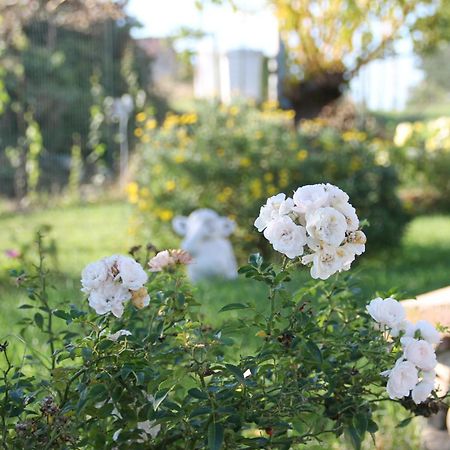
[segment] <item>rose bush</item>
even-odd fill
[[[396,193],[398,186],[396,172],[380,155],[387,145],[379,139],[357,130],[340,132],[318,121],[302,123],[297,131],[292,124],[292,112],[278,110],[275,105],[264,105],[262,111],[245,104],[222,108],[216,105],[204,105],[195,113],[179,115],[169,114],[160,127],[152,117],[143,118],[136,131],[142,141],[136,160],[136,180],[128,186],[129,201],[136,206],[136,222],[132,229],[141,229],[145,237],[163,246],[172,245],[172,237],[163,240],[160,233],[165,229],[171,237],[171,221],[174,215],[182,214],[187,215],[197,208],[211,208],[237,222],[234,245],[241,257],[257,249],[265,252],[264,240],[250,231],[254,218],[258,213],[258,206],[264,199],[281,191],[292,193],[297,186],[317,183],[324,179],[340,186],[349,194],[358,213],[371,223],[366,233],[372,246],[398,244],[406,218]]]
[[[443,402],[434,389],[435,354],[432,345],[439,340],[439,332],[428,322],[409,323],[396,299],[374,298],[365,309],[349,271],[352,261],[364,251],[365,236],[347,194],[334,185],[322,184],[298,188],[291,200],[281,193],[267,200],[254,224],[278,251],[286,255],[280,268],[269,263],[256,253],[239,272],[266,285],[268,295],[256,304],[246,301],[225,305],[218,313],[239,309],[239,318],[214,327],[202,316],[190,286],[184,279],[184,265],[196,263],[185,252],[170,249],[152,256],[150,248],[134,248],[129,256],[114,255],[88,265],[82,272],[83,307],[62,304],[49,295],[48,280],[39,236],[40,258],[36,273],[15,271],[16,282],[27,290],[30,301],[20,307],[29,312],[22,322],[26,329],[37,327],[47,339],[48,355],[26,348],[23,359],[11,353],[6,339],[1,344],[0,412],[1,444],[4,449],[207,449],[298,448],[331,435],[344,435],[355,449],[359,449],[366,434],[378,431],[373,414],[381,401],[398,401],[414,415],[435,413]],[[289,279],[304,266],[310,267],[313,280],[295,292],[290,289]],[[246,337],[242,346],[234,337],[238,334]]]

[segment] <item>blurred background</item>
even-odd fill
[[[347,191],[360,216],[367,219],[368,251],[356,268],[363,286],[359,293],[363,302],[381,291],[397,290],[399,298],[408,298],[449,285],[450,249],[450,1],[446,0],[147,0],[1,0],[0,5],[0,269],[0,327],[11,328],[12,319],[21,316],[9,307],[22,302],[6,273],[35,257],[33,237],[38,228],[44,231],[60,300],[79,303],[79,273],[85,263],[115,252],[126,253],[132,245],[151,243],[159,248],[178,246],[180,241],[171,228],[172,217],[206,206],[236,221],[238,227],[231,241],[241,264],[251,251],[269,252],[252,224],[266,198],[279,192],[291,193],[298,185],[331,181]],[[199,284],[197,292],[211,321],[222,304],[260,296],[261,288],[245,280]],[[376,443],[365,442],[366,448],[420,449],[420,425],[412,423],[401,435],[391,428],[402,413],[391,407],[380,415],[388,433],[381,433]],[[327,448],[345,448],[345,444],[330,441]]]

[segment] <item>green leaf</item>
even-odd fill
[[[54,310],[53,313],[53,315],[59,318],[63,319],[67,321],[71,321],[72,319],[71,315],[68,313],[62,310]]]
[[[191,418],[207,414],[207,415],[211,414],[212,411],[210,407],[198,407],[200,408],[196,408],[191,412],[190,416]]]
[[[19,309],[31,309],[35,307],[32,305],[26,304],[24,304],[20,306]]]
[[[259,267],[262,265],[263,261],[263,257],[258,253],[254,254],[251,254],[249,258],[249,264],[253,265],[254,266]]]
[[[312,341],[307,341],[306,344],[307,350],[308,352],[317,362],[322,363],[322,356],[321,351],[317,345]]]
[[[208,446],[209,450],[220,450],[222,447],[224,435],[224,432],[222,424],[218,423],[211,422],[208,428]]]
[[[361,438],[363,437],[367,430],[368,424],[368,419],[367,415],[363,413],[359,413],[354,415],[352,420],[353,426],[356,430]]]
[[[368,422],[367,429],[368,432],[374,434],[372,433],[376,433],[378,430],[378,425],[373,420],[369,420]]]
[[[243,373],[241,369],[238,367],[231,364],[225,364],[226,369],[231,372],[240,383],[244,383],[245,382],[245,378],[243,377]]]
[[[193,397],[197,399],[202,399],[200,400],[208,399],[208,395],[204,392],[197,388],[193,388],[189,390],[188,393],[191,397]]]
[[[397,428],[401,428],[405,427],[410,423],[413,418],[414,417],[409,417],[405,419],[400,422],[396,427]]]
[[[360,450],[362,442],[361,437],[358,432],[353,425],[352,425],[347,428],[346,433],[347,436],[352,445],[355,450]]]
[[[34,316],[34,320],[37,326],[41,329],[43,328],[44,320],[43,316],[39,313],[36,313]]]
[[[219,313],[222,312],[233,310],[244,309],[249,308],[250,306],[249,304],[235,303],[231,303],[227,305],[226,305],[219,310]]]

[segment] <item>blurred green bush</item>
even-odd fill
[[[394,143],[396,147],[391,153],[390,158],[392,162],[402,168],[401,175],[402,183],[406,189],[406,206],[413,211],[421,212],[425,210],[438,210],[446,212],[450,210],[450,117],[441,117],[437,119],[427,121],[405,122],[398,124],[395,132]]]
[[[161,233],[155,233],[164,224],[169,229],[171,219],[178,214],[188,214],[196,208],[209,207],[235,220],[238,226],[235,238],[236,247],[241,251],[247,252],[261,247],[260,234],[254,231],[253,222],[266,198],[283,191],[289,196],[298,186],[321,182],[332,182],[348,192],[360,217],[368,219],[371,225],[367,230],[370,248],[395,245],[399,242],[407,217],[396,193],[398,182],[395,170],[386,164],[386,143],[361,131],[353,130],[341,132],[328,126],[320,119],[303,122],[297,131],[293,125],[293,111],[281,111],[275,104],[265,103],[260,110],[246,103],[228,107],[216,105],[201,105],[196,112],[179,115],[169,114],[159,127],[155,119],[142,113],[137,119],[138,126],[134,134],[142,141],[135,163],[135,181],[128,185],[129,201],[136,205],[138,213],[136,227],[144,227],[149,238],[161,245]]]

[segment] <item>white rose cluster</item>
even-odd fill
[[[392,298],[383,299],[379,297],[372,300],[367,307],[367,311],[380,326],[387,328],[393,338],[399,338],[403,353],[393,368],[381,374],[388,377],[387,391],[391,399],[401,399],[410,395],[416,404],[424,402],[430,395],[434,389],[436,375],[435,368],[437,361],[433,345],[440,342],[440,334],[432,324],[425,320],[421,320],[414,324],[407,320],[404,308],[398,301]]]
[[[301,262],[306,265],[312,264],[311,269],[311,276],[316,279],[326,279],[335,273],[344,270],[348,270],[356,255],[361,255],[365,250],[366,236],[359,228],[359,221],[355,209],[349,202],[349,196],[336,186],[329,184],[316,184],[299,187],[295,192],[292,198],[288,198],[282,193],[269,198],[261,208],[260,213],[254,224],[258,231],[263,232],[264,236],[272,245],[274,249],[292,259],[302,256]]]
[[[114,255],[94,262],[86,266],[82,272],[82,291],[88,295],[89,305],[95,310],[97,314],[105,314],[110,312],[115,316],[120,318],[123,314],[125,302],[130,300],[136,307],[140,309],[148,305],[150,300],[147,290],[144,286],[148,279],[148,277],[141,265],[132,258],[128,256],[118,255]]]

